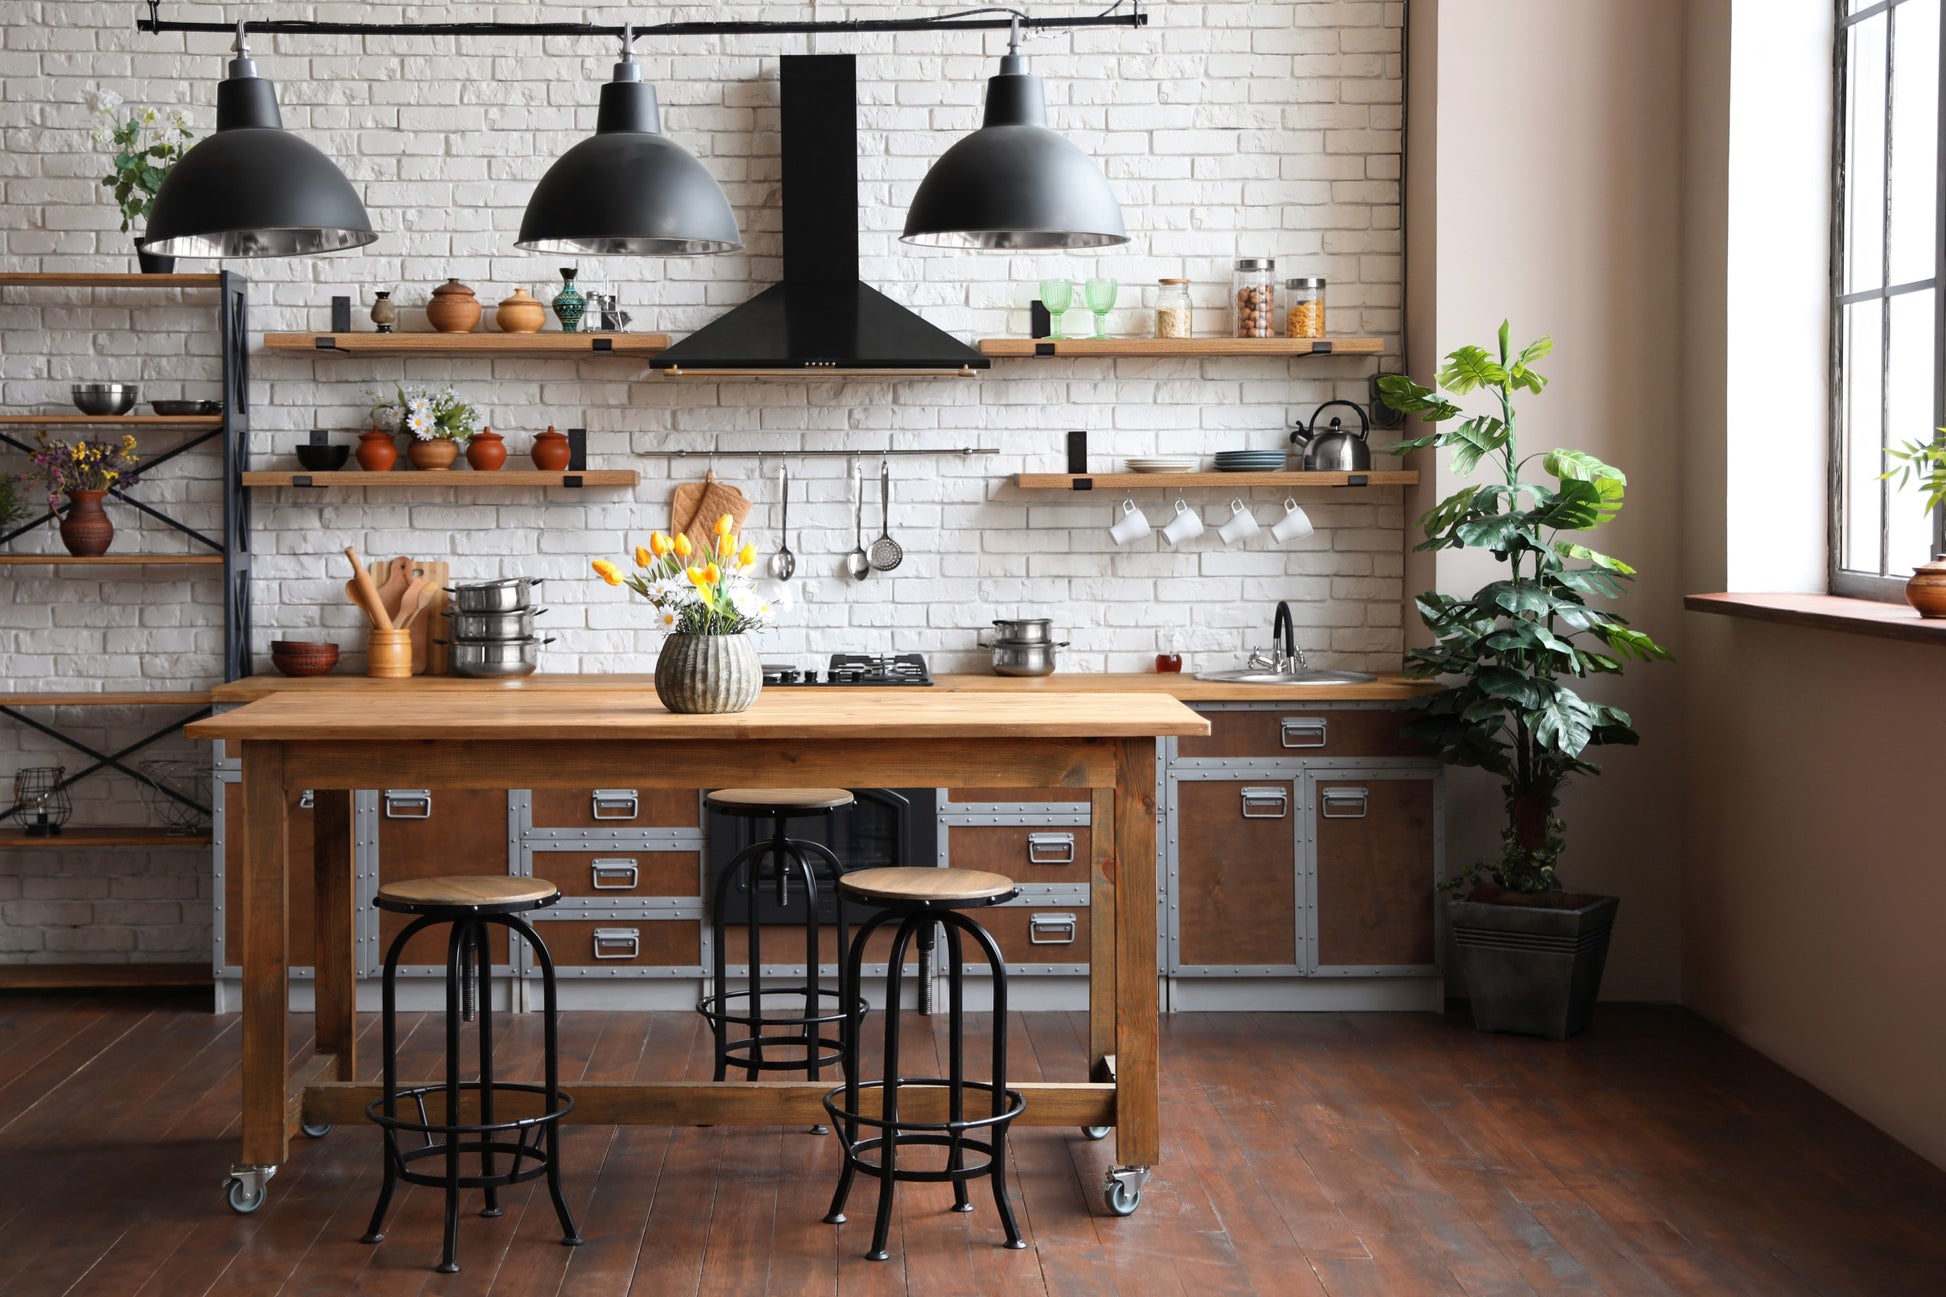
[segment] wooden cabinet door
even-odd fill
[[[1300,964],[1296,789],[1288,778],[1225,777],[1211,780],[1177,779],[1173,833],[1176,865],[1171,899],[1174,933],[1172,965],[1177,969],[1235,970],[1242,973],[1296,972]]]
[[[378,857],[380,884],[416,878],[507,874],[510,862],[507,793],[500,790],[434,790],[428,795],[396,789],[379,792]],[[438,926],[414,938],[401,958],[401,966],[444,966],[447,930]],[[378,958],[382,962],[391,942],[412,918],[381,910]],[[488,929],[496,965],[507,964],[506,932],[496,925]]]
[[[310,968],[314,962],[316,949],[313,814],[303,792],[293,790],[287,796],[289,965],[294,968]],[[224,963],[232,967],[241,967],[242,872],[236,862],[241,849],[243,824],[241,784],[225,783],[223,808],[225,853],[224,884]]]
[[[1316,964],[1322,972],[1337,968],[1426,970],[1436,965],[1435,906],[1438,863],[1438,778],[1434,772],[1318,772],[1309,783],[1315,863]]]
[[[1201,711],[1213,729],[1209,736],[1177,739],[1177,759],[1253,759],[1292,760],[1423,756],[1424,746],[1406,738],[1401,729],[1412,714],[1400,708],[1338,708],[1290,705]]]

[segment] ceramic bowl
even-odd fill
[[[272,665],[282,674],[289,677],[307,677],[323,675],[334,669],[339,659],[339,648],[334,642],[272,641],[271,650]]]
[[[344,466],[350,454],[350,447],[343,445],[315,445],[306,443],[296,447],[297,458],[303,468],[317,472],[336,471]]]

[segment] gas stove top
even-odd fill
[[[768,663],[763,665],[763,683],[767,686],[930,686],[934,683],[924,657],[916,653],[873,655],[837,653],[832,655],[827,669],[821,673],[816,668],[804,670],[784,664]]]

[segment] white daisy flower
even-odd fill
[[[122,96],[110,89],[97,89],[86,93],[83,99],[92,112],[107,115],[112,114],[124,101]]]
[[[410,413],[405,421],[405,426],[418,440],[429,440],[433,438],[433,419],[429,412],[422,410]]]

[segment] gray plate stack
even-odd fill
[[[500,580],[456,586],[452,590],[453,606],[446,611],[451,633],[450,658],[453,673],[467,677],[500,678],[527,676],[536,670],[539,647],[553,641],[535,636],[533,619],[546,610],[532,607],[533,590],[541,583],[539,579],[507,578]]]

